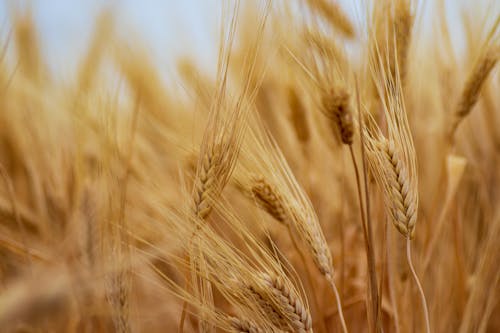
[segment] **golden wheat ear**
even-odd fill
[[[452,139],[458,127],[463,120],[471,111],[477,102],[479,98],[481,90],[488,77],[494,68],[500,56],[500,45],[495,46],[491,46],[484,51],[477,59],[473,68],[467,77],[458,102],[453,114],[452,122],[449,137]]]
[[[252,119],[255,121],[248,136],[248,140],[244,146],[242,156],[242,168],[236,176],[246,192],[251,193],[255,203],[280,222],[288,226],[300,239],[306,246],[318,270],[329,283],[337,298],[338,294],[335,284],[333,262],[330,250],[313,207],[305,192],[298,183],[286,162],[279,148],[269,133],[263,127],[258,119]],[[342,311],[339,304],[339,312],[343,322]],[[347,331],[345,321],[342,328]]]
[[[319,26],[311,25],[301,37],[300,43],[302,48],[306,48],[306,52],[302,56],[299,52],[300,48],[295,52],[289,51],[293,59],[300,66],[302,71],[307,78],[308,86],[308,91],[315,101],[314,106],[324,114],[329,120],[329,124],[334,134],[345,145],[352,145],[354,136],[354,124],[352,110],[351,94],[349,90],[349,85],[347,71],[349,64],[344,50],[337,45],[335,40],[330,40],[321,33]]]
[[[217,200],[230,178],[235,166],[246,128],[248,115],[253,109],[252,104],[259,86],[251,80],[259,75],[255,71],[255,62],[259,53],[259,43],[258,38],[250,51],[243,68],[246,75],[245,82],[236,98],[232,97],[227,86],[230,56],[234,40],[237,20],[238,5],[236,5],[219,57],[217,86],[210,108],[208,122],[205,128],[198,159],[196,176],[193,191],[193,213],[203,219],[207,217],[211,210],[210,200]],[[257,33],[258,37],[263,34],[270,4],[268,1],[261,15]]]
[[[325,115],[329,118],[332,129],[339,131],[342,143],[346,145],[352,145],[354,134],[354,124],[352,114],[351,100],[350,95],[346,89],[340,86],[330,90],[330,93],[323,96],[323,106]]]
[[[391,74],[382,66],[374,64],[372,69],[375,76],[381,76],[382,80],[377,85],[379,96],[384,109],[385,118],[387,129],[387,135],[384,135],[376,121],[366,112],[367,125],[363,130],[363,134],[366,144],[370,168],[383,194],[385,206],[395,227],[406,239],[406,245],[407,262],[419,292],[425,321],[424,322],[426,332],[430,333],[430,321],[426,298],[422,286],[414,268],[411,256],[411,240],[414,236],[418,207],[418,175],[416,165],[416,154],[406,112],[401,83],[399,76],[393,82]],[[378,53],[378,59],[374,62],[382,62]]]

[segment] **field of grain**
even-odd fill
[[[445,0],[356,0],[357,16],[349,15],[341,5],[329,0],[221,1],[217,67],[200,67],[195,55],[178,58],[174,76],[163,77],[143,45],[120,35],[109,9],[96,18],[92,37],[69,80],[54,76],[43,55],[39,31],[29,10],[12,11],[12,25],[3,25],[0,43],[0,332],[52,333],[151,332],[301,332],[397,332],[500,332],[500,70],[500,7],[496,1],[483,0],[472,6],[463,5],[459,22],[450,23]]]

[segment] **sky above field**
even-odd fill
[[[178,55],[189,54],[202,62],[213,62],[217,48],[216,38],[222,0],[141,0],[34,0],[30,1],[0,0],[0,35],[5,38],[10,28],[10,20],[16,9],[31,6],[43,46],[42,50],[51,68],[60,71],[68,70],[77,63],[79,55],[84,53],[91,35],[96,16],[105,8],[110,8],[115,16],[121,35],[133,40],[141,41],[155,61],[160,64],[171,64]],[[470,7],[477,3],[487,4],[491,0],[448,0],[447,7],[451,23],[457,25],[459,13],[457,4],[461,2]],[[364,1],[339,1],[350,16],[355,16]],[[491,7],[498,12],[500,0]],[[456,38],[460,38],[462,32],[459,32]],[[432,2],[436,0],[426,0]]]
[[[93,25],[97,16],[105,8],[110,8],[114,15],[121,35],[140,40],[157,61],[164,59],[170,59],[175,55],[186,53],[202,54],[210,52],[217,30],[218,0],[185,0],[181,1],[163,0],[149,0],[145,1],[131,0],[108,1],[98,0],[60,0],[10,1],[0,0],[0,30],[3,37],[9,31],[10,19],[16,8],[25,8],[26,4],[30,4],[43,46],[43,51],[49,61],[51,67],[71,66],[75,65],[75,58],[84,52],[92,33]]]

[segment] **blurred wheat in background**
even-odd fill
[[[97,16],[86,49],[67,61],[76,65],[70,72],[64,63],[48,64],[45,45],[31,8],[9,5],[9,22],[1,27],[0,60],[0,332],[378,332],[500,332],[500,75],[496,66],[500,55],[500,9],[497,1],[452,2],[461,14],[450,22],[450,1],[380,0],[354,2],[349,8],[332,0],[219,1],[220,23],[212,28],[220,35],[211,47],[219,52],[212,67],[194,51],[175,60],[175,69],[165,75],[142,39],[122,32],[111,4]]]

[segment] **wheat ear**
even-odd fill
[[[240,318],[234,317],[230,317],[228,318],[229,326],[237,333],[264,333],[264,330],[262,329],[252,322],[248,320]]]
[[[305,145],[310,139],[310,131],[305,107],[300,97],[296,91],[293,87],[288,87],[288,104],[291,112],[290,115],[290,120],[292,124],[298,140]]]
[[[204,156],[195,181],[195,188],[193,196],[194,206],[193,205],[194,214],[202,220],[206,219],[212,210],[212,205],[211,201],[217,193],[217,174],[218,170],[221,166],[221,155],[219,146],[216,146]]]
[[[290,219],[287,213],[282,196],[275,187],[270,184],[262,177],[255,177],[252,183],[251,187],[251,191],[255,199],[257,204],[279,222],[289,226],[290,223]]]
[[[307,246],[312,256],[314,262],[319,271],[328,281],[334,293],[339,310],[339,316],[344,332],[348,331],[343,314],[340,297],[335,284],[333,276],[334,272],[330,250],[324,237],[323,233],[315,215],[312,211],[308,212],[301,210],[297,210],[295,211],[290,211],[293,217],[289,220],[294,224],[292,225],[301,239]]]
[[[272,310],[273,315],[273,323],[277,325],[281,329],[286,330],[288,325],[292,328],[294,332],[304,333],[308,332],[312,332],[312,319],[309,311],[300,298],[291,287],[286,284],[284,279],[276,275],[262,273],[259,276],[261,285],[248,287],[259,297],[259,304],[263,304],[266,311]]]
[[[390,199],[391,206],[390,208],[393,222],[398,231],[408,238],[413,238],[416,221],[417,198],[416,189],[411,185],[408,171],[393,142],[388,140],[383,140],[379,142],[379,148],[386,160],[385,179],[387,183],[387,194]]]
[[[331,121],[331,125],[339,130],[342,142],[347,145],[353,145],[354,126],[350,101],[350,95],[345,88],[338,87],[330,90],[323,98],[323,104],[324,112]]]
[[[463,119],[469,114],[476,103],[477,103],[481,89],[483,86],[490,73],[493,69],[499,57],[499,53],[500,48],[490,48],[478,59],[474,67],[467,78],[463,89],[460,95],[460,98],[454,112],[450,135],[450,139],[452,139],[457,128]]]
[[[295,249],[299,256],[306,273],[307,281],[312,288],[313,284],[313,279],[307,265],[306,257],[300,248],[293,234],[292,227],[293,227],[292,220],[293,218],[288,211],[283,197],[275,186],[273,186],[266,181],[264,177],[254,177],[251,187],[251,191],[257,204],[279,222],[283,224],[287,227],[291,241]],[[315,293],[311,293],[315,306],[319,309],[319,303]]]

